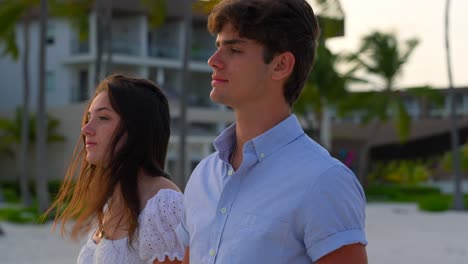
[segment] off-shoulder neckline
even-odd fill
[[[146,209],[151,201],[155,199],[162,193],[167,192],[171,192],[182,195],[182,193],[176,190],[167,188],[162,188],[164,189],[161,189],[152,197],[146,202],[145,206],[141,212],[140,213],[138,217],[139,219],[143,214],[143,213]],[[101,238],[99,242],[100,243],[96,243],[93,238],[95,233],[97,232],[97,229],[93,229],[95,230],[91,233],[90,239],[95,246],[96,244],[96,246],[100,244],[104,241],[109,241],[114,243],[120,241],[126,241],[128,238],[128,236],[123,237],[118,239],[108,239],[104,237]]]

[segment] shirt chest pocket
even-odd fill
[[[230,263],[258,263],[259,259],[263,263],[283,263],[284,255],[289,228],[289,224],[275,219],[251,214],[247,214],[242,219],[236,229],[232,241],[231,254]]]

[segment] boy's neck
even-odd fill
[[[291,113],[289,107],[282,108],[279,106],[274,109],[267,110],[257,109],[250,111],[243,111],[235,110],[236,122],[236,135],[237,149],[242,150],[244,143],[264,133],[272,128],[287,118]]]

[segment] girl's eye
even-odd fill
[[[104,116],[99,116],[99,120],[104,121],[109,120],[109,118]]]

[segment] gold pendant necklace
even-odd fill
[[[105,232],[103,228],[104,227],[99,227],[99,230],[97,236],[99,239],[105,238]]]

